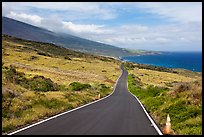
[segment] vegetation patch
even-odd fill
[[[171,89],[156,86],[148,85],[146,88],[142,87],[138,84],[139,80],[132,74],[131,73],[128,77],[128,87],[129,91],[136,95],[138,97],[145,107],[150,114],[160,126],[162,130],[165,128],[165,125],[167,114],[169,114],[171,119],[171,126],[172,132],[173,134],[184,135],[201,135],[202,133],[202,118],[201,120],[202,114],[202,90],[201,85],[202,87],[201,81],[180,83],[177,83],[177,85],[171,85],[174,87],[170,90]]]
[[[11,66],[8,68],[9,67],[4,67],[5,69],[6,79],[8,82],[12,82],[16,84],[18,84],[25,88],[35,91],[40,91],[44,92],[49,91],[56,91],[60,89],[60,87],[63,88],[63,86],[58,85],[51,80],[50,78],[46,78],[43,76],[39,76],[37,75],[30,79],[28,79],[25,77],[25,73],[16,71],[17,70],[13,67],[15,66]]]
[[[51,57],[51,55],[47,53],[43,52],[37,52],[38,55],[46,56]]]
[[[81,91],[82,90],[91,88],[91,85],[89,84],[83,84],[79,82],[72,82],[70,85],[71,90],[74,91]]]
[[[133,70],[134,68],[145,69],[153,70],[163,72],[178,73],[178,72],[173,69],[169,68],[162,67],[158,66],[149,65],[145,64],[134,63],[130,62],[125,62],[124,65],[125,69],[128,70]]]
[[[99,90],[102,92],[106,92],[110,90],[110,87],[109,87],[104,84],[100,84],[99,86]]]
[[[38,57],[36,56],[31,56],[28,60],[28,61],[32,61],[38,59]]]

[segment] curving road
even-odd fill
[[[84,107],[52,119],[46,121],[16,133],[14,135],[23,135],[27,134],[32,135],[73,135],[71,134],[78,135],[158,135],[159,133],[152,124],[147,116],[143,110],[140,104],[137,100],[127,89],[127,79],[128,73],[121,64],[122,73],[116,84],[114,91],[114,93],[105,99]]]

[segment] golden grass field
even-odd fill
[[[130,70],[130,73],[133,74],[137,75],[141,80],[142,83],[144,83],[144,85],[151,85],[163,87],[169,87],[168,84],[168,83],[172,83],[187,82],[192,82],[197,80],[201,80],[202,78],[200,74],[200,77],[196,76],[197,77],[193,76],[189,77],[190,76],[186,76],[179,74],[172,73],[166,72],[161,72],[153,70],[143,69],[135,68],[134,70]]]
[[[74,81],[78,81],[86,83],[103,83],[111,85],[113,85],[113,83],[107,81],[112,81],[114,82],[118,77],[120,73],[119,64],[120,63],[106,62],[100,60],[87,58],[72,58],[72,60],[67,60],[61,57],[49,57],[45,56],[37,55],[35,51],[23,52],[22,53],[19,49],[17,50],[13,50],[17,47],[21,47],[22,48],[26,46],[14,43],[4,41],[3,44],[8,46],[3,46],[4,48],[2,52],[6,54],[9,54],[9,56],[4,56],[3,54],[3,61],[5,66],[12,64],[17,67],[17,70],[22,72],[26,72],[27,76],[31,77],[35,75],[42,75],[46,77],[50,77],[53,81],[67,85],[71,82]],[[34,56],[39,57],[35,60],[31,61],[28,60],[32,57],[30,56]]]
[[[9,116],[5,117],[2,117],[2,132],[6,133],[26,125],[32,123],[61,112],[74,108],[92,101],[97,99],[98,94],[100,93],[102,98],[112,92],[115,82],[121,73],[120,67],[120,62],[116,60],[112,61],[103,61],[99,58],[89,57],[78,57],[73,54],[70,60],[66,59],[62,56],[59,55],[45,56],[37,54],[38,51],[33,47],[28,46],[17,40],[9,38],[3,36],[2,51],[2,71],[2,94],[6,101],[2,103],[5,108],[1,109],[4,111],[8,110]],[[4,69],[5,67],[9,67],[11,65],[16,68],[16,71],[25,73],[25,78],[31,78],[37,75],[44,76],[45,78],[49,78],[54,82],[61,85],[68,87],[71,82],[76,82],[87,83],[93,86],[90,89],[77,92],[73,91],[59,91],[37,92],[26,89],[19,85],[7,81],[5,76]],[[110,90],[105,92],[100,91],[96,86],[100,84],[104,84],[110,87]],[[16,97],[11,98],[6,96],[11,94]],[[35,59],[31,59],[34,55]],[[9,108],[8,106],[8,102],[10,102]],[[46,104],[46,100],[49,104]],[[55,104],[51,103],[55,102]]]

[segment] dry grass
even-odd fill
[[[7,46],[4,46],[4,53],[9,54],[9,56],[3,56],[3,61],[5,66],[10,66],[8,65],[12,64],[18,68],[16,69],[24,73],[25,71],[28,76],[30,75],[31,77],[35,75],[42,75],[46,77],[49,77],[55,82],[61,83],[68,84],[75,80],[76,81],[87,83],[102,83],[106,84],[113,85],[113,83],[107,81],[107,78],[113,81],[115,81],[119,75],[121,71],[116,71],[120,63],[106,62],[99,60],[90,59],[82,58],[74,58],[70,61],[63,58],[57,57],[59,58],[53,57],[48,57],[37,55],[35,51],[31,52],[32,51],[29,51],[29,55],[27,52],[18,52]],[[36,56],[38,58],[35,60],[29,61],[29,60],[32,56]],[[10,45],[15,46],[15,44],[8,42],[10,43],[5,43]],[[26,47],[22,45],[21,45],[21,47]],[[107,71],[102,71],[105,70]]]
[[[147,85],[152,85],[164,87],[169,87],[174,86],[171,84],[182,82],[189,82],[194,81],[200,78],[202,77],[199,77],[197,78],[185,76],[178,74],[166,72],[162,72],[151,70],[146,69],[142,69],[134,68],[134,70],[130,70],[130,73],[134,74],[141,79],[141,82]]]
[[[71,60],[65,59],[65,56],[59,56],[55,55],[47,56],[39,55],[37,50],[33,47],[18,43],[18,40],[14,41],[10,40],[3,40],[2,47],[2,67],[8,67],[11,65],[15,66],[17,71],[25,73],[25,78],[31,78],[36,75],[40,75],[50,79],[54,82],[60,85],[63,85],[68,88],[70,83],[75,82],[87,83],[92,85],[92,88],[87,90],[83,90],[79,92],[69,91],[59,91],[37,92],[32,91],[24,88],[19,85],[7,81],[5,75],[4,71],[2,71],[2,83],[3,91],[2,93],[4,100],[1,104],[5,107],[2,109],[4,116],[2,116],[2,133],[10,132],[15,129],[20,128],[24,126],[59,113],[82,105],[97,99],[98,94],[100,93],[102,98],[103,97],[111,93],[115,82],[121,73],[119,66],[120,62],[115,60],[111,61],[104,61],[99,58],[89,57],[84,56],[80,57],[70,57]],[[100,91],[96,86],[100,84],[104,84],[110,87],[110,90]],[[27,44],[36,44],[31,42],[27,42]]]

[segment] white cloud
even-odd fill
[[[111,30],[105,28],[104,25],[100,25],[88,24],[75,24],[71,22],[63,22],[63,28],[66,29],[65,31],[67,30],[77,34],[78,32],[79,36],[81,34],[87,33],[85,34],[91,34],[95,35],[96,34],[100,34],[111,33]]]
[[[184,23],[191,22],[201,22],[202,20],[202,3],[200,2],[143,2],[145,3],[140,2],[140,3],[135,4],[135,6],[140,8],[145,12],[146,12],[158,15],[161,17],[165,18],[168,20],[176,21]]]
[[[8,7],[6,3],[2,3],[2,16],[5,16],[10,13],[11,7],[9,5]]]
[[[144,32],[148,31],[148,27],[147,26],[134,24],[135,25],[131,24],[125,24],[127,25],[123,25],[119,28],[122,29],[124,31],[131,32],[129,31],[133,30],[138,33],[139,32]]]
[[[157,50],[176,50],[180,47],[184,50],[202,50],[202,7],[201,3],[169,3],[165,2],[163,3],[159,2],[149,3],[93,3],[69,3],[71,2],[63,3],[29,3],[16,3],[10,2],[8,3],[2,2],[2,15],[26,22],[37,26],[46,28],[53,31],[68,33],[85,38],[125,48]],[[134,13],[139,8],[141,13],[142,12],[153,14],[152,15],[169,21],[169,24],[146,25],[142,24],[138,24],[134,22],[110,26],[108,21],[112,18],[112,20],[119,16],[120,9],[125,11]],[[34,10],[50,11],[51,13],[47,16],[39,14],[41,12],[32,12],[31,8],[38,8]],[[104,21],[102,23],[85,23],[84,19],[88,20],[93,18],[98,19],[98,22]],[[108,22],[104,22],[105,19]]]
[[[156,26],[152,27],[142,26],[146,29],[144,31],[139,29],[137,25],[130,27],[127,24],[127,27],[123,26],[124,27],[115,27],[112,34],[100,36],[96,35],[92,36],[91,38],[95,40],[99,40],[103,42],[125,48],[142,49],[171,51],[175,51],[179,49],[180,46],[182,48],[179,50],[201,50],[202,48],[202,34],[200,30],[200,27],[195,24],[190,24],[180,25],[176,24],[174,25],[170,25]]]
[[[42,20],[43,19],[39,16],[35,15],[31,15],[23,13],[16,13],[11,11],[7,16],[8,17],[21,21],[29,23],[35,25],[40,25]]]
[[[62,29],[63,24],[60,18],[56,15],[52,15],[47,18],[43,18],[41,22],[40,26],[46,28],[51,31],[58,32],[62,32],[63,31],[63,27]]]
[[[160,43],[165,43],[169,42],[169,39],[162,37],[158,37],[154,40]]]
[[[24,11],[28,10],[32,8],[36,8],[46,10],[60,12],[60,11],[65,13],[63,14],[66,14],[67,18],[70,18],[70,20],[74,20],[87,19],[94,18],[104,20],[108,20],[116,18],[117,16],[114,11],[114,9],[110,9],[105,6],[106,7],[102,6],[101,7],[102,3],[92,2],[8,2],[10,3],[3,2],[4,7],[3,10],[4,14],[9,9],[15,12]],[[74,13],[74,17],[73,15]]]

